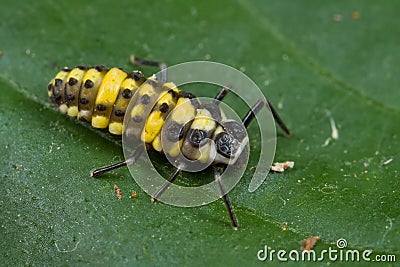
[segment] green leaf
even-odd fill
[[[354,1],[236,1],[195,2],[188,1],[144,2],[120,1],[116,4],[106,1],[4,1],[0,13],[0,56],[0,134],[2,177],[0,187],[1,265],[173,265],[258,265],[257,252],[267,246],[271,249],[298,250],[300,241],[311,236],[321,237],[315,248],[318,253],[327,248],[337,249],[336,240],[346,238],[349,249],[361,251],[372,249],[374,255],[396,255],[400,259],[400,183],[399,132],[400,110],[399,77],[396,73],[399,54],[398,2]],[[250,164],[245,176],[230,194],[241,228],[233,232],[222,200],[199,208],[184,208],[150,203],[150,199],[131,178],[127,169],[117,170],[98,179],[89,178],[89,170],[123,159],[122,151],[117,138],[65,117],[52,108],[47,98],[47,83],[62,66],[102,64],[132,69],[128,58],[131,53],[147,58],[165,61],[169,65],[187,61],[208,59],[240,68],[259,85],[293,132],[291,139],[279,136],[275,161],[294,160],[295,168],[282,173],[270,174],[262,186],[252,194],[247,191],[254,159]],[[251,149],[258,148],[257,128],[255,124],[250,127]],[[123,199],[117,200],[115,196],[114,183],[123,191]],[[334,120],[339,134],[338,139],[333,139],[331,125]],[[200,176],[185,174],[180,178],[185,181],[196,180]],[[232,106],[236,103],[235,96],[228,96],[226,102]],[[142,68],[148,76],[156,71],[151,68]],[[325,255],[324,264],[336,262]],[[160,157],[159,168],[168,163]],[[127,197],[137,191],[138,198]],[[274,253],[274,263],[279,261]],[[359,265],[369,265],[364,260]],[[162,171],[171,172],[166,166]]]

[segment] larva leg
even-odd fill
[[[167,182],[163,184],[163,185],[154,195],[151,200],[153,202],[157,201],[165,191],[170,185],[172,183],[173,183],[176,178],[181,171],[181,169],[177,168],[174,173],[170,176]]]
[[[94,170],[90,173],[91,177],[96,177],[100,175],[115,169],[119,169],[118,168],[127,166],[135,163],[137,159],[138,159],[145,149],[145,146],[143,145],[139,145],[133,153],[131,157],[130,157],[124,161],[120,162]]]
[[[167,68],[166,64],[161,62],[149,60],[141,58],[139,58],[133,55],[131,55],[130,57],[130,61],[133,65],[134,64],[142,66],[151,66],[160,68],[161,74],[161,82],[162,84],[166,83],[167,79]]]
[[[286,136],[289,137],[290,135],[290,131],[279,116],[277,112],[273,107],[269,101],[265,101],[261,99],[259,99],[255,105],[251,108],[245,116],[242,121],[243,125],[247,128],[248,126],[255,117],[256,114],[264,107],[268,106],[271,111],[274,118],[276,122]]]
[[[223,199],[227,209],[232,225],[232,226],[236,231],[238,228],[238,222],[235,215],[234,210],[231,204],[227,193],[225,187],[222,182],[221,180],[221,176],[224,171],[226,167],[226,165],[214,165],[214,172],[215,180],[220,190]]]
[[[229,88],[224,86],[223,86],[215,97],[215,100],[222,101],[223,99],[229,91]]]
[[[275,120],[285,134],[285,135],[289,136],[290,134],[289,130],[280,118],[278,114],[275,110],[270,103],[260,99],[256,103],[248,112],[245,116],[242,121],[243,125],[247,128],[253,119],[254,119],[256,114],[264,107],[268,105],[272,113]],[[232,206],[225,188],[221,180],[221,174],[225,171],[226,165],[214,165],[214,170],[215,180],[220,190],[223,199],[227,209],[232,225],[235,230],[238,229],[238,223]],[[220,94],[218,94],[216,98],[217,99]]]

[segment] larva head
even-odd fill
[[[234,120],[227,120],[222,122],[220,127],[216,131],[213,139],[214,143],[215,155],[214,163],[221,163],[230,165],[234,164],[243,152],[248,142],[248,137],[246,129],[243,124]]]

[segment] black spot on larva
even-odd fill
[[[140,123],[142,121],[142,117],[138,115],[137,115],[133,117],[133,121],[137,123]]]
[[[179,94],[180,97],[192,99],[197,97],[193,94],[189,92],[184,91],[180,91]]]
[[[88,120],[87,119],[83,117],[79,117],[80,122],[81,121],[88,122]]]
[[[127,78],[134,79],[134,75],[135,76],[133,72],[129,72],[128,74],[127,72]]]
[[[77,68],[81,70],[86,70],[87,68],[87,66],[84,66],[80,65],[75,68]]]
[[[217,151],[220,154],[227,158],[229,158],[233,156],[237,149],[237,141],[234,140],[231,135],[228,134],[224,132],[218,134],[215,140]]]
[[[76,84],[77,84],[78,80],[74,78],[70,78],[68,82],[69,85],[72,86]]]
[[[125,115],[125,112],[121,110],[115,110],[114,114],[116,115],[114,116],[121,117]]]
[[[56,102],[60,102],[62,98],[61,94],[57,93],[55,94],[50,97],[51,101]]]
[[[94,86],[94,82],[92,80],[88,79],[87,79],[84,84],[84,87],[87,88],[92,88]]]
[[[192,147],[199,147],[204,144],[204,141],[207,136],[207,132],[203,130],[197,129],[190,129],[188,133],[189,141]]]
[[[149,79],[145,82],[148,83],[150,85],[154,88],[156,88],[158,85],[157,81],[151,80]]]
[[[143,79],[144,79],[144,76],[142,72],[140,71],[135,71],[135,78],[136,76],[135,80],[138,79],[138,80]]]
[[[124,89],[122,93],[123,98],[128,99],[130,99],[132,96],[132,91],[128,89]]]
[[[140,100],[142,104],[146,105],[150,102],[150,98],[147,94],[143,94],[145,95],[142,95]]]
[[[61,86],[62,82],[62,80],[60,79],[55,79],[55,85],[56,87]]]
[[[48,84],[48,91],[51,91],[53,89],[53,85],[52,84]]]
[[[164,103],[160,105],[159,109],[162,113],[166,113],[168,111],[169,107],[170,106],[166,103]]]
[[[106,67],[102,65],[98,66],[96,66],[93,68],[99,72],[103,72],[102,71],[106,70]]]
[[[223,123],[223,126],[227,133],[229,133],[232,137],[241,142],[242,141],[246,138],[247,134],[247,132],[245,128],[241,123],[234,121],[228,121]]]
[[[99,111],[105,111],[107,108],[105,105],[101,104],[97,104],[96,109]]]
[[[187,98],[190,99],[191,103],[196,109],[201,108],[201,104],[200,103],[194,94],[193,94],[189,92],[184,91],[180,91],[179,94],[179,96],[183,98]]]
[[[171,89],[167,91],[169,92],[168,93],[174,98],[176,98],[178,94],[173,90]]]
[[[60,101],[62,98],[61,94],[55,94],[54,93],[53,98],[55,101]]]
[[[89,100],[86,98],[82,98],[79,100],[80,104],[84,105],[89,103]]]
[[[75,98],[75,96],[71,94],[67,94],[66,98],[68,102],[69,101],[73,101]]]
[[[143,76],[143,74],[139,71],[134,71],[128,74],[128,78],[130,78],[136,81],[139,81]]]

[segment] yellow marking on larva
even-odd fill
[[[164,87],[168,89],[171,89],[177,93],[179,93],[179,90],[176,85],[172,82],[167,82],[169,83],[164,83],[163,86]]]
[[[135,116],[139,116],[141,115],[143,111],[144,105],[140,104],[139,105],[135,105],[132,109],[130,114],[131,118],[134,118]]]
[[[211,145],[209,144],[207,144],[200,147],[199,151],[199,155],[198,153],[197,158],[200,162],[205,163],[211,158],[209,157],[213,158],[215,154],[214,152],[214,155],[211,155]]]
[[[64,114],[66,113],[68,108],[66,104],[64,104],[65,102],[65,95],[64,88],[69,72],[70,71],[61,70],[54,78],[51,82],[50,82],[52,86],[52,90],[48,91],[49,97],[51,98],[55,96],[53,95],[58,95],[60,98],[57,100],[53,99],[52,101],[59,107],[60,112]],[[62,81],[57,87],[56,85],[56,80],[60,80]]]
[[[144,80],[143,78],[136,82],[133,78],[126,78],[121,85],[120,91],[114,105],[113,110],[110,117],[109,128],[109,132],[116,135],[121,135],[123,130],[123,120],[124,116],[117,116],[115,113],[116,111],[125,113],[128,105],[131,100],[131,98],[137,90],[138,88]],[[126,90],[130,90],[131,97],[124,97],[124,93]]]
[[[203,130],[208,132],[214,130],[216,126],[216,123],[212,117],[211,113],[208,110],[204,109],[198,109],[197,112],[196,116],[191,126],[192,129],[198,129]]]
[[[127,77],[127,73],[117,68],[111,68],[107,73],[101,83],[99,89],[96,99],[95,104],[96,109],[92,118],[92,126],[96,128],[105,128],[109,125],[109,120],[112,110],[113,105],[118,95],[120,87],[123,81]],[[102,104],[105,108],[105,110],[98,110],[97,106]]]
[[[114,102],[118,94],[121,85],[127,76],[127,73],[117,68],[111,68],[106,74],[100,85],[99,91],[96,98],[96,104],[107,104],[107,102]]]
[[[109,124],[109,132],[116,135],[121,135],[123,131],[123,124],[119,122],[113,122]]]
[[[76,117],[78,114],[78,106],[71,106],[73,107],[69,107],[67,111],[67,114],[71,117]]]
[[[161,130],[165,123],[165,119],[169,112],[173,111],[175,107],[176,101],[176,97],[179,93],[178,89],[174,83],[165,83],[162,87],[166,90],[161,93],[154,110],[150,115],[146,122],[145,130],[143,135],[142,133],[142,140],[149,140],[155,150],[161,152],[163,149],[161,139]],[[158,109],[164,104],[168,105],[168,111],[163,113]],[[168,90],[173,90],[176,94],[175,98],[172,94],[168,93]],[[177,155],[177,154],[174,150],[173,153]],[[179,148],[179,141],[178,143],[178,150]],[[176,147],[174,143],[174,148]]]
[[[68,77],[69,73],[69,72],[62,70],[61,71],[57,73],[57,74],[52,81],[52,84],[55,85],[55,80],[58,79],[65,81],[66,77]]]
[[[85,110],[79,110],[78,115],[78,119],[84,119],[88,122],[91,122],[92,112],[93,111]]]
[[[146,123],[146,119],[145,115],[149,113],[148,118],[152,118],[152,112],[154,100],[158,94],[152,84],[157,82],[153,78],[149,78],[148,80],[139,87],[139,91],[137,93],[138,97],[134,106],[131,111],[130,115],[133,120],[136,116]],[[155,138],[156,132],[152,138],[145,138],[145,132],[146,124],[142,132],[138,132],[134,130],[136,136],[140,136],[141,140],[147,143],[151,142]],[[148,99],[145,103],[142,100],[146,95]]]
[[[215,136],[217,136],[219,133],[224,132],[223,128],[219,125],[218,125],[215,130],[213,134]]]
[[[65,82],[65,80],[67,77],[69,73],[63,70],[59,72],[58,72],[56,76],[51,80],[50,84],[53,86],[55,86],[55,80],[58,79],[59,79]],[[53,93],[53,91],[52,90],[48,91],[49,98],[50,97],[51,97]]]
[[[196,110],[194,106],[192,105],[190,100],[186,98],[179,98],[177,102],[176,107],[172,112],[171,117],[172,115],[171,119],[179,124],[184,124],[194,119],[196,114]]]
[[[66,81],[67,82],[66,87],[66,95],[72,95],[74,96],[74,100],[69,102],[67,101],[68,108],[67,113],[70,117],[76,117],[78,114],[78,101],[80,88],[82,83],[82,79],[86,73],[86,69],[82,69],[77,67],[73,69],[72,69],[69,74]],[[74,85],[69,85],[68,82],[71,78],[75,79],[78,82]]]
[[[68,106],[66,104],[62,104],[59,106],[59,110],[62,114],[66,114],[68,110]]]
[[[190,122],[195,118],[196,114],[196,109],[191,103],[190,99],[181,97],[178,100],[175,107],[171,112],[171,117],[172,121],[176,122],[177,124],[184,125]],[[168,141],[168,151],[163,151],[173,157],[176,157],[180,153],[183,142],[183,139],[173,142],[172,141]]]
[[[161,141],[161,136],[159,135],[157,135],[152,142],[152,145],[155,150],[159,152],[162,152],[163,149]]]
[[[140,88],[139,95],[142,96],[146,94],[149,96],[151,96],[155,94],[156,94],[156,92],[153,86],[149,83],[144,83]]]
[[[167,151],[163,151],[173,157],[177,157],[180,152],[182,146],[183,140],[182,138],[181,140],[180,140],[176,142],[170,143],[168,147],[170,149]]]
[[[89,100],[86,104],[79,103],[79,108],[78,119],[83,119],[87,121],[87,122],[91,122],[95,101],[96,96],[99,89],[100,84],[104,77],[107,71],[105,69],[99,72],[96,68],[92,68],[87,71],[85,75],[84,75],[79,98]],[[94,83],[91,88],[86,88],[85,83],[89,80]]]
[[[135,104],[132,108],[129,115],[125,115],[127,116],[131,116],[129,117],[133,122],[137,123],[136,127],[132,127],[132,126],[125,129],[127,135],[131,135],[140,138],[143,132],[141,130],[145,121],[145,117],[144,119],[142,116],[146,109],[146,105],[140,104],[139,105],[140,101],[137,101],[133,104]],[[136,117],[140,119],[140,121],[135,121]],[[140,100],[140,95],[139,98]],[[124,124],[123,127],[124,129]]]
[[[82,81],[82,79],[84,76],[86,72],[86,70],[82,69],[75,67],[77,68],[75,68],[70,71],[68,76],[67,81],[71,78],[73,78],[79,81]]]
[[[153,110],[155,111],[151,112],[147,120],[145,127],[145,131],[143,132],[144,136],[144,141],[147,143],[151,143],[160,131],[164,123],[164,119],[161,112],[158,110]]]
[[[129,79],[125,79],[122,84],[121,87],[122,88],[127,88],[132,89],[130,90],[134,93],[142,83],[142,81],[135,81],[134,79],[130,78]]]
[[[92,117],[92,126],[95,128],[106,128],[108,126],[109,120],[106,116],[101,116],[97,115]]]
[[[154,110],[150,114],[146,122],[144,137],[145,142],[148,143],[152,142],[157,136],[159,136],[163,125],[164,125],[166,115],[175,107],[175,103],[176,99],[167,91],[161,93]],[[162,112],[159,110],[162,105],[168,105],[168,111]],[[179,92],[174,84],[170,83],[169,86],[174,86],[174,88],[166,87],[173,90],[177,93]],[[157,141],[154,145],[158,146]],[[156,150],[160,147],[154,147]]]
[[[206,109],[197,109],[197,114],[190,127],[191,131],[195,129],[205,131],[209,135],[213,133],[216,127],[216,123],[212,117],[211,113]],[[187,157],[193,160],[198,160],[204,163],[208,161],[210,157],[210,153],[211,149],[210,146],[210,142],[203,144],[200,148],[196,148],[191,145],[189,140],[186,139],[182,147],[182,153]]]

